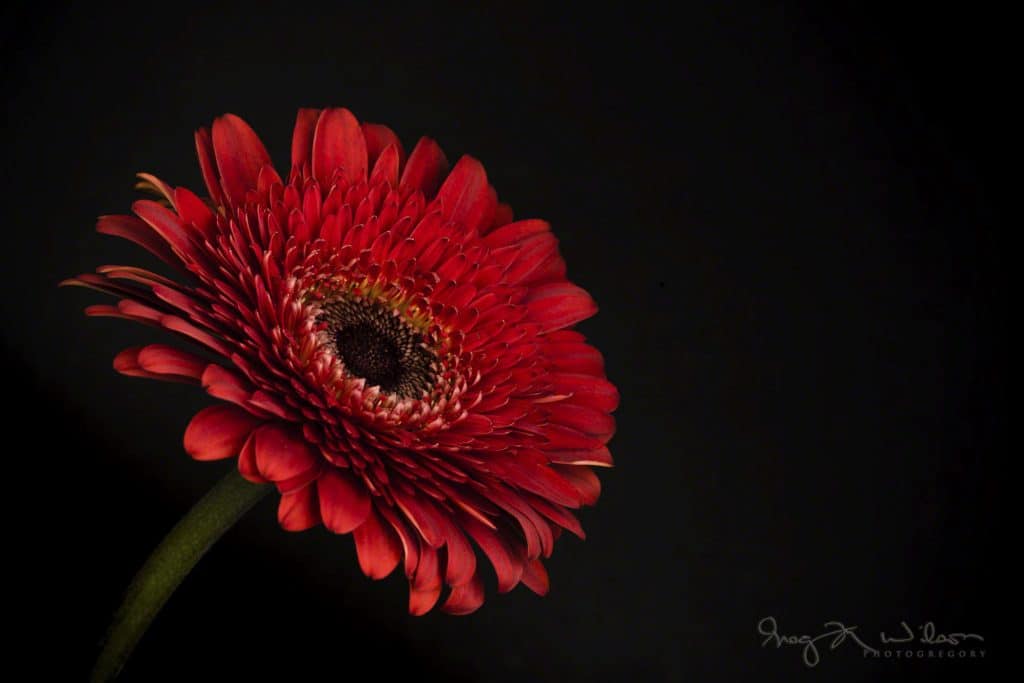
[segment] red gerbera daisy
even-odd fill
[[[199,384],[223,402],[198,412],[184,432],[184,449],[197,461],[238,457],[238,469],[249,481],[275,484],[281,495],[277,516],[283,529],[299,531],[321,524],[334,533],[353,534],[360,567],[370,578],[384,578],[402,562],[411,587],[409,612],[422,615],[433,607],[447,584],[445,611],[463,615],[481,606],[484,595],[473,542],[493,564],[501,593],[522,582],[540,595],[549,588],[541,558],[549,557],[561,528],[584,535],[571,509],[596,502],[601,487],[591,467],[608,466],[618,392],[605,378],[602,357],[572,326],[597,311],[591,296],[569,281],[548,223],[540,220],[513,221],[510,207],[499,203],[479,161],[465,155],[450,171],[438,144],[423,137],[407,158],[395,133],[380,124],[362,124],[346,109],[299,111],[286,181],[277,174],[261,141],[243,120],[229,113],[194,135],[209,199],[142,173],[143,184],[162,199],[136,201],[130,215],[100,217],[97,230],[136,242],[182,273],[176,281],[135,267],[108,266],[70,281],[122,297],[118,304],[89,307],[88,315],[121,317],[161,327],[205,348],[215,360],[160,344],[126,349],[113,362],[122,374]]]

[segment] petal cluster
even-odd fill
[[[321,524],[336,534],[353,534],[360,568],[376,580],[401,567],[410,583],[410,613],[423,614],[440,602],[449,614],[475,611],[485,599],[477,548],[493,567],[501,593],[521,583],[543,595],[549,581],[543,565],[562,529],[584,536],[573,510],[596,502],[601,486],[592,468],[612,466],[608,445],[619,394],[605,376],[602,355],[572,326],[597,312],[587,292],[568,281],[555,237],[544,220],[513,220],[477,160],[465,155],[451,168],[437,143],[423,137],[408,155],[390,128],[358,121],[347,109],[303,110],[297,116],[287,177],[277,173],[261,140],[241,118],[228,114],[194,136],[207,198],[141,173],[141,184],[158,198],[134,203],[131,215],[102,216],[97,230],[133,241],[171,266],[175,278],[128,266],[107,266],[68,281],[117,296],[117,303],[88,307],[88,315],[124,318],[166,329],[197,348],[195,352],[158,344],[122,351],[113,366],[126,375],[198,384],[220,402],[197,413],[184,432],[184,449],[197,461],[237,457],[239,472],[253,482],[273,483],[280,493],[280,526],[296,532]],[[337,310],[364,310],[395,317],[386,324],[416,342],[393,359],[415,358],[417,375],[399,391],[361,375],[335,342]]]

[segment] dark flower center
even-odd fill
[[[324,306],[319,320],[326,324],[327,341],[344,364],[349,375],[365,379],[368,386],[378,386],[384,391],[408,398],[419,398],[431,389],[434,382],[435,356],[423,341],[423,337],[399,315],[378,303],[359,299],[339,299]]]

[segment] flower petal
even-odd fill
[[[485,236],[484,242],[493,248],[498,248],[508,245],[515,245],[534,235],[550,232],[550,224],[546,221],[535,219],[529,219],[507,224]]]
[[[562,373],[555,373],[549,376],[552,392],[556,394],[567,394],[572,396],[572,402],[605,412],[612,412],[618,407],[619,399],[619,393],[615,386],[605,378],[584,374]]]
[[[542,285],[531,290],[525,301],[529,312],[528,319],[541,325],[541,333],[553,331],[572,325],[592,316],[597,312],[597,305],[587,292],[581,288],[567,282]]]
[[[314,132],[321,112],[319,109],[301,108],[298,112],[292,140],[291,155],[292,171],[300,171],[307,165],[311,163]]]
[[[396,134],[388,127],[380,124],[370,123],[363,123],[361,127],[366,141],[369,165],[373,167],[384,150],[392,145],[396,147],[397,156],[399,163],[404,162],[406,157],[400,141]]]
[[[379,514],[371,509],[364,523],[355,529],[353,533],[359,564],[363,572],[371,579],[381,579],[391,574],[401,559],[402,547],[399,538],[389,525],[383,522]]]
[[[521,548],[517,546],[510,540],[480,523],[471,517],[463,517],[463,527],[480,547],[493,565],[498,581],[498,591],[504,593],[510,591],[519,582],[522,575],[525,558]]]
[[[419,560],[419,543],[406,524],[394,509],[388,506],[381,506],[377,508],[381,515],[396,533],[400,541],[404,557],[404,571],[408,579],[413,576]]]
[[[410,589],[409,612],[412,616],[421,616],[430,611],[437,602],[440,596],[442,586],[438,585],[437,587],[420,591],[416,590]]]
[[[600,480],[590,468],[585,466],[557,465],[552,467],[579,492],[581,502],[587,505],[594,505],[600,496],[601,488]]]
[[[198,158],[203,178],[211,198],[216,204],[222,204],[224,199],[216,164],[214,150],[209,131],[204,127],[195,132],[195,141]]]
[[[399,151],[396,146],[392,145],[384,149],[377,159],[372,171],[370,178],[370,184],[375,185],[385,182],[393,186],[397,184],[398,180],[399,158]]]
[[[461,158],[451,172],[438,192],[437,198],[441,200],[442,206],[446,217],[463,225],[472,230],[479,230],[492,219],[497,203],[497,196],[488,183],[486,173],[481,163],[468,155]]]
[[[313,174],[323,187],[327,188],[336,169],[343,170],[343,177],[351,183],[366,179],[368,164],[367,146],[360,125],[352,113],[345,108],[326,109],[321,115],[315,130],[312,148],[312,166]]]
[[[182,223],[179,216],[152,200],[138,200],[132,204],[132,210],[158,235],[172,248],[179,257],[186,256],[193,258],[196,254],[189,232]]]
[[[367,521],[371,510],[371,501],[363,484],[355,480],[348,472],[329,466],[322,474],[317,483],[321,514],[325,527],[337,534],[349,533]]]
[[[544,596],[549,592],[550,584],[548,573],[540,559],[535,559],[525,563],[522,579],[522,583],[539,596]]]
[[[253,388],[248,383],[234,372],[215,364],[211,364],[206,367],[201,378],[201,384],[211,396],[229,401],[243,407],[249,407],[249,399],[253,392]]]
[[[614,433],[615,429],[615,419],[606,412],[583,405],[578,405],[567,402],[557,402],[543,405],[540,410],[546,416],[551,424],[563,425],[584,434],[601,440],[602,443],[607,442]]]
[[[472,579],[476,572],[476,555],[466,536],[447,515],[441,515],[440,519],[445,537],[446,560],[445,573],[445,582],[452,586],[459,586]]]
[[[184,449],[195,459],[200,461],[223,459],[238,455],[243,445],[260,421],[249,413],[233,406],[221,404],[208,407],[196,414],[187,427],[184,434]]]
[[[255,446],[255,435],[253,434],[245,441],[239,454],[238,465],[239,472],[244,478],[253,483],[260,484],[264,484],[269,483],[259,473],[256,463]]]
[[[477,573],[471,580],[464,584],[453,587],[449,596],[441,609],[446,613],[453,615],[467,615],[477,610],[484,603],[484,589],[481,577]]]
[[[143,348],[138,352],[137,360],[140,367],[149,372],[166,375],[176,375],[199,380],[209,362],[196,355],[183,350],[160,344],[153,344]]]
[[[315,486],[308,485],[281,496],[278,508],[278,519],[282,528],[289,531],[303,531],[319,524],[321,520]]]
[[[319,463],[318,456],[305,438],[279,423],[268,423],[260,428],[255,434],[255,451],[257,468],[261,476],[272,482],[285,481],[303,475],[316,467]]]
[[[244,203],[246,192],[257,188],[258,175],[263,166],[270,163],[270,158],[263,144],[249,125],[237,115],[227,114],[214,120],[212,131],[212,143],[221,185],[229,203],[236,206]]]
[[[215,227],[215,216],[208,206],[198,197],[187,188],[179,187],[174,192],[176,209],[182,221],[195,226],[203,236],[209,237]]]
[[[97,232],[126,239],[137,244],[156,256],[163,261],[171,265],[180,267],[182,261],[174,252],[163,238],[155,232],[145,223],[134,216],[122,215],[99,216],[96,227]]]
[[[422,497],[410,496],[396,489],[391,491],[396,503],[409,521],[427,543],[434,548],[441,547],[444,543],[445,538],[442,524],[440,520],[441,515],[437,512],[433,505]]]
[[[436,192],[444,173],[448,167],[448,162],[441,148],[431,139],[423,137],[418,142],[409,157],[401,176],[400,187],[423,191],[424,196],[431,197]]]

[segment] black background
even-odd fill
[[[682,8],[677,16],[628,7],[327,5],[293,2],[273,7],[139,3],[128,9],[36,3],[4,9],[3,74],[7,102],[2,311],[7,409],[9,595],[32,608],[15,622],[26,644],[17,651],[43,678],[83,679],[120,593],[159,538],[230,465],[192,463],[179,446],[183,426],[209,399],[192,388],[123,378],[109,369],[112,356],[125,346],[163,338],[119,321],[83,319],[81,309],[99,296],[54,287],[60,279],[108,263],[153,263],[136,249],[91,231],[96,214],[128,212],[136,170],[201,189],[190,133],[226,110],[242,115],[259,131],[280,167],[286,164],[295,108],[335,104],[396,129],[408,149],[422,133],[437,138],[452,159],[471,152],[519,217],[547,217],[555,226],[573,279],[594,294],[602,311],[581,328],[603,351],[623,399],[602,501],[583,515],[588,541],[562,540],[550,564],[554,590],[542,600],[520,587],[466,618],[405,616],[406,585],[398,574],[376,584],[359,574],[350,538],[280,532],[271,502],[264,502],[214,548],[172,599],[136,651],[123,680],[372,680],[382,674],[451,681],[796,680],[811,674],[852,681],[938,675],[978,677],[1011,647],[990,614],[1003,596],[995,553],[1005,451],[1005,215],[999,211],[1010,86],[1007,17],[905,6],[900,10],[770,3]],[[986,661],[870,661],[847,642],[809,674],[795,652],[762,648],[754,625],[769,614],[789,633],[818,633],[828,618],[858,625],[867,638],[932,619],[943,631],[975,631],[986,636]]]

